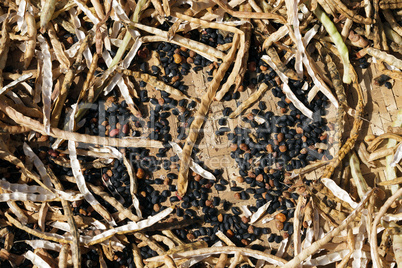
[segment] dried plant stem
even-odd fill
[[[260,98],[261,98],[268,88],[269,88],[267,84],[263,83],[262,83],[256,92],[255,92],[246,100],[239,105],[235,111],[230,114],[229,118],[232,119],[236,118],[239,115],[246,109],[256,101]]]
[[[22,224],[17,220],[12,217],[8,212],[4,212],[6,213],[4,214],[9,222],[16,227],[28,233],[43,239],[48,240],[49,240],[60,243],[67,243],[69,244],[73,241],[62,238],[62,236],[56,235],[50,235],[50,233],[45,233],[39,232],[28,227]]]
[[[284,63],[280,59],[278,54],[274,47],[269,47],[266,51],[268,55],[275,64],[279,70],[283,73],[289,78],[295,80],[300,80],[300,78],[299,78],[294,70],[290,68],[287,68]]]
[[[378,254],[377,239],[377,226],[380,222],[381,218],[386,212],[391,205],[401,196],[402,196],[402,188],[399,189],[399,190],[394,193],[391,197],[387,199],[385,203],[383,204],[375,218],[372,224],[370,237],[369,242],[370,240],[370,248],[371,256],[373,263],[373,267],[378,268],[378,267],[382,267]]]
[[[265,261],[270,263],[274,263],[278,265],[282,265],[287,263],[287,261],[283,259],[270,254],[265,253],[257,250],[253,250],[249,248],[241,248],[229,246],[226,246],[217,248],[215,247],[207,248],[203,248],[194,250],[190,250],[182,252],[179,252],[171,254],[171,257],[174,259],[188,258],[198,256],[214,254],[233,254],[238,252],[243,255],[258,258],[264,259]],[[146,260],[148,262],[163,261],[163,254],[162,256],[158,256],[150,258]]]
[[[367,184],[361,172],[360,168],[360,164],[359,160],[354,152],[352,152],[349,163],[350,164],[352,177],[355,183],[360,198],[362,198],[369,189],[370,189]]]
[[[379,7],[382,9],[401,9],[402,7],[402,1],[400,0],[381,0],[379,3]]]
[[[93,101],[95,92],[94,93],[94,88],[90,88],[92,89],[88,91],[91,82],[93,78],[97,67],[98,67],[98,63],[99,55],[96,53],[94,53],[90,67],[88,71],[86,79],[84,83],[77,102],[78,104],[87,92],[88,96],[87,100],[88,99],[92,99]]]
[[[352,80],[358,96],[358,101],[356,109],[356,112],[354,116],[354,121],[352,129],[350,133],[350,137],[348,139],[338,152],[338,156],[334,158],[330,164],[327,167],[322,176],[324,178],[330,178],[333,173],[335,169],[347,154],[354,146],[357,139],[363,122],[362,115],[364,110],[363,95],[362,90],[358,81],[357,75],[352,65],[350,65],[350,69],[352,76]]]
[[[393,15],[391,10],[387,9],[382,11],[384,15],[384,17],[388,22],[390,25],[390,26],[392,29],[393,30],[401,36],[402,36],[402,28],[395,19]]]
[[[376,184],[379,186],[388,186],[397,184],[401,184],[402,182],[402,177],[398,177],[396,178],[391,180],[383,181]]]
[[[162,90],[172,95],[187,99],[191,101],[193,100],[199,103],[200,102],[196,99],[189,97],[184,94],[179,90],[159,80],[154,76],[151,75],[138,72],[129,70],[118,69],[115,71],[122,73],[126,75],[131,76],[137,79],[140,79],[154,87],[158,90]]]
[[[227,4],[224,1],[220,0],[212,0],[216,3],[226,12],[235,17],[247,19],[273,19],[278,21],[281,23],[286,23],[286,20],[282,16],[265,11],[264,13],[258,12],[251,12],[233,11],[233,9]]]
[[[72,140],[72,141],[106,146],[121,147],[142,147],[163,148],[162,142],[152,140],[136,138],[128,138],[122,139],[103,137],[95,136],[91,135],[81,134],[73,132],[61,130],[57,128],[51,128],[49,133],[51,137],[59,138],[65,140]],[[23,115],[17,111],[0,101],[0,110],[4,112],[17,123],[23,126],[40,133],[44,135],[47,135],[46,131],[41,123]]]
[[[55,102],[53,110],[51,116],[51,127],[57,127],[60,119],[61,114],[63,107],[65,104],[67,96],[75,75],[78,69],[78,68],[81,64],[83,57],[84,50],[88,47],[89,39],[90,41],[90,36],[88,35],[84,40],[81,45],[75,62],[68,71],[65,76],[62,85],[59,96]]]
[[[384,139],[393,139],[397,141],[398,142],[402,142],[402,137],[396,134],[390,133],[386,133],[377,137],[372,141],[367,149],[367,150],[372,152],[373,151],[379,146]]]
[[[26,48],[24,54],[24,68],[27,69],[31,62],[35,54],[36,40],[37,34],[35,18],[30,12],[26,11],[25,14],[25,20],[27,24],[27,29],[28,38],[29,38],[26,42]]]
[[[336,130],[335,137],[335,142],[340,146],[342,143],[342,135],[344,131],[344,117],[346,113],[344,109],[348,106],[344,87],[340,77],[340,75],[336,67],[335,63],[334,63],[329,55],[326,55],[325,59],[326,59],[327,64],[328,68],[336,93],[339,103],[339,107],[336,114],[337,122],[335,132]]]
[[[4,87],[3,86],[3,79],[4,81],[3,74],[3,69],[5,68],[7,60],[9,49],[10,41],[9,37],[8,20],[9,20],[7,15],[7,17],[3,23],[1,31],[0,46],[0,88]]]
[[[140,232],[138,232],[134,234],[135,237],[140,240],[146,243],[151,249],[155,251],[160,255],[162,255],[162,256],[166,254],[166,251],[153,239],[148,237],[144,234]]]
[[[164,261],[167,267],[170,268],[175,268],[177,267],[176,264],[172,258],[168,255],[164,255]]]
[[[301,263],[307,258],[312,255],[320,249],[326,244],[334,237],[337,235],[350,224],[357,215],[359,213],[362,211],[366,203],[369,199],[372,194],[373,194],[373,190],[372,190],[366,194],[366,195],[362,200],[354,211],[337,227],[328,233],[321,239],[315,242],[305,249],[299,254],[297,255],[290,261],[283,266],[284,268],[297,267]],[[402,193],[402,188],[401,191]]]
[[[81,253],[79,241],[79,233],[74,219],[73,216],[70,204],[65,200],[62,198],[60,199],[63,209],[64,213],[67,217],[67,221],[70,227],[70,232],[72,236],[71,251],[72,249],[72,259],[74,267],[81,267]],[[57,190],[64,191],[64,188],[58,179],[54,174],[52,170],[48,167],[47,172],[51,181],[54,185]]]
[[[366,18],[357,14],[353,11],[347,8],[347,6],[340,0],[334,0],[332,1],[327,1],[327,3],[329,3],[343,15],[348,18],[352,20],[354,22],[361,24],[365,24],[370,25],[368,24],[373,24],[374,20],[368,17]]]
[[[135,243],[132,243],[133,255],[134,263],[135,263],[135,267],[139,268],[143,268],[144,266],[142,259],[142,257],[139,249]]]
[[[0,133],[18,134],[28,132],[30,131],[30,129],[26,127],[21,126],[17,126],[9,125],[5,124],[0,121]]]
[[[215,94],[219,87],[220,83],[231,64],[235,56],[236,49],[240,38],[239,34],[235,34],[233,41],[233,47],[226,56],[213,79],[210,83],[206,93],[202,96],[200,107],[197,111],[193,118],[195,118],[190,127],[190,131],[183,149],[182,154],[182,159],[180,167],[180,171],[177,184],[178,189],[178,193],[180,196],[184,196],[187,190],[188,182],[188,175],[191,153],[197,139],[200,130],[204,122],[205,117],[214,98]]]

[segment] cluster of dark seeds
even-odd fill
[[[118,148],[133,164],[138,182],[138,196],[144,217],[154,215],[171,205],[176,205],[175,217],[181,220],[189,220],[194,223],[173,231],[179,238],[187,242],[202,240],[211,245],[218,240],[216,234],[218,230],[229,236],[237,246],[245,246],[266,234],[269,243],[280,243],[283,238],[293,234],[292,220],[298,193],[289,190],[291,183],[284,178],[286,172],[306,166],[309,161],[332,158],[327,152],[313,147],[318,143],[328,143],[326,122],[323,118],[327,99],[321,93],[309,104],[301,81],[290,81],[289,85],[298,98],[314,112],[314,120],[308,119],[288,100],[279,87],[280,82],[275,72],[262,61],[255,42],[252,42],[249,54],[248,68],[238,92],[230,91],[224,96],[223,101],[234,101],[238,104],[238,100],[247,88],[256,88],[261,82],[269,85],[273,94],[278,100],[278,112],[268,111],[265,101],[260,101],[255,109],[241,117],[243,123],[233,129],[229,127],[227,117],[232,113],[232,109],[228,107],[223,110],[223,117],[218,120],[219,128],[215,134],[219,136],[227,135],[230,142],[231,156],[239,166],[239,176],[233,181],[228,180],[222,176],[223,170],[212,171],[217,178],[216,182],[205,179],[195,173],[191,174],[188,193],[182,198],[176,197],[176,183],[179,166],[179,157],[170,150],[169,141],[184,141],[193,118],[197,102],[176,98],[163,91],[158,91],[150,97],[146,82],[138,81],[139,100],[137,104],[145,118],[134,117],[114,89],[105,100],[98,101],[89,108],[84,126],[78,132],[119,139],[126,136],[145,137],[165,143],[165,148],[154,150],[143,148]],[[186,94],[188,87],[182,80],[191,71],[205,70],[209,82],[219,65],[204,58],[194,52],[166,42],[141,48],[136,66],[141,72],[148,73]],[[127,208],[132,205],[130,194],[130,179],[125,166],[121,161],[115,159],[111,166],[98,169],[88,169],[83,172],[86,181],[97,186],[101,185]],[[254,213],[267,202],[271,202],[266,213],[275,215],[275,228],[259,227],[249,224],[250,218],[242,216],[241,201],[250,200],[256,204],[248,207]],[[214,47],[233,41],[231,35],[225,36],[213,29],[206,29],[200,32],[194,30],[185,35],[191,38]],[[57,165],[53,159],[68,159],[68,156],[45,147],[40,147],[36,152],[46,164],[49,164],[58,176],[73,176],[71,168]],[[107,260],[109,267],[133,267],[133,258],[130,248],[126,247],[122,252],[117,252],[115,261]],[[102,221],[102,219],[85,200],[74,204],[74,215],[89,216]],[[96,250],[91,250],[82,257],[86,267],[95,267],[99,265],[99,256]],[[147,59],[150,49],[158,52],[161,65],[148,66]],[[139,248],[143,258],[149,258],[158,254],[147,246]],[[98,201],[111,213],[117,212],[115,208],[95,195]],[[233,195],[233,199],[224,200],[219,197],[219,192],[230,191]],[[95,158],[79,156],[82,163],[91,162]],[[194,148],[193,158],[203,166],[197,158],[198,149]],[[72,186],[67,181],[61,181],[67,190]],[[19,239],[23,240],[27,234],[22,231]],[[16,253],[24,251],[17,247],[13,247]],[[253,245],[253,249],[264,250],[257,245]],[[292,60],[287,66],[292,69],[294,64]],[[249,136],[255,130],[255,139]],[[158,172],[166,174],[159,176],[154,175]]]

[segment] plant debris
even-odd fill
[[[401,83],[402,2],[393,0],[350,2],[341,0],[297,1],[243,1],[89,0],[0,1],[0,267],[221,267],[294,267],[311,266],[392,267],[402,262],[401,205],[402,112],[387,98],[388,93],[398,99]],[[389,128],[376,126],[382,120],[388,120]],[[376,108],[386,106],[382,112]]]

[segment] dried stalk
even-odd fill
[[[73,81],[75,75],[78,69],[81,64],[83,57],[84,50],[88,47],[89,42],[91,38],[89,34],[84,40],[81,45],[76,58],[75,62],[68,71],[65,76],[62,85],[59,96],[55,102],[51,117],[51,127],[57,127],[60,119],[62,110],[69,92],[69,90]]]
[[[350,69],[352,73],[352,80],[358,95],[358,101],[356,109],[356,112],[354,116],[354,121],[352,129],[350,133],[350,137],[348,139],[339,151],[338,154],[327,167],[322,176],[324,178],[330,178],[333,173],[335,169],[347,154],[354,146],[357,139],[363,122],[362,115],[364,110],[363,95],[360,85],[358,81],[357,75],[352,65],[350,65]]]
[[[242,255],[253,257],[259,259],[259,258],[264,260],[267,262],[277,265],[281,265],[285,264],[286,266],[287,261],[283,259],[270,254],[265,253],[257,250],[253,250],[249,248],[242,248],[227,246],[223,247],[218,247],[204,248],[195,250],[191,250],[183,252],[179,252],[171,254],[172,259],[178,259],[187,258],[206,255],[215,254],[221,254],[219,253],[230,254],[239,253]],[[157,256],[144,260],[147,262],[163,261],[163,256]]]
[[[219,68],[216,74],[210,84],[208,88],[206,93],[202,96],[200,107],[194,116],[195,118],[190,127],[190,131],[183,149],[182,159],[180,167],[180,171],[177,184],[178,189],[178,193],[180,196],[184,196],[187,190],[188,182],[188,175],[190,159],[191,153],[196,141],[201,127],[204,122],[205,117],[217,91],[225,73],[230,66],[235,56],[236,48],[240,38],[240,36],[236,34],[233,41],[234,45],[225,58]]]
[[[236,118],[239,115],[246,109],[250,106],[256,101],[260,98],[261,98],[268,88],[269,88],[267,84],[263,83],[262,83],[256,92],[249,96],[249,98],[243,102],[237,107],[235,111],[230,114],[229,118],[232,119]]]
[[[258,12],[251,12],[233,11],[233,9],[227,4],[224,1],[220,0],[212,0],[216,3],[226,12],[235,17],[246,19],[273,19],[278,21],[283,24],[287,22],[286,21],[282,16],[265,11],[264,13]]]
[[[70,232],[72,236],[71,251],[72,249],[72,259],[74,267],[81,267],[81,252],[80,248],[79,239],[80,236],[74,219],[73,216],[70,204],[65,200],[61,198],[61,202],[63,209],[64,213],[67,217],[67,221],[70,227]],[[54,174],[52,170],[48,167],[47,170],[50,179],[54,185],[57,190],[65,191],[64,190],[64,188],[58,179]]]
[[[394,193],[391,197],[387,199],[385,203],[383,204],[375,218],[372,224],[370,237],[369,242],[370,240],[370,248],[371,256],[373,263],[373,267],[377,268],[378,267],[382,267],[378,254],[377,239],[377,226],[380,222],[381,218],[386,212],[391,205],[401,196],[402,196],[402,188],[399,189],[399,190]]]
[[[297,267],[301,263],[307,258],[312,255],[320,249],[334,237],[336,236],[351,223],[358,213],[362,211],[366,203],[369,199],[372,194],[373,194],[373,190],[372,190],[366,194],[366,195],[359,204],[357,208],[337,227],[328,233],[321,239],[315,242],[310,246],[302,251],[301,253],[297,255],[290,261],[283,266],[284,268]],[[401,193],[402,195],[402,188]]]
[[[121,147],[142,147],[163,148],[162,142],[158,141],[145,139],[135,138],[125,138],[121,139],[96,136],[76,133],[74,132],[66,131],[55,128],[51,128],[49,135],[53,137],[58,138],[65,140],[71,140],[76,142],[89,143],[106,146]],[[44,129],[43,125],[39,122],[23,115],[14,109],[5,105],[0,99],[0,110],[4,112],[12,119],[17,123],[23,126],[40,133],[43,135],[48,135]]]

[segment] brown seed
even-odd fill
[[[248,172],[248,176],[252,178],[256,178],[256,174],[254,172],[250,171]]]
[[[201,176],[198,174],[197,173],[194,177],[194,180],[198,182],[201,180]]]
[[[260,174],[256,177],[256,181],[261,182],[265,179],[264,178],[262,174]]]
[[[112,170],[108,169],[110,170],[107,170],[106,174],[110,177],[114,176],[113,175],[113,174]]]
[[[189,52],[189,56],[193,58],[197,55],[195,51],[191,50]]]
[[[173,55],[174,61],[176,64],[180,64],[182,61],[182,56],[178,54],[175,54]]]
[[[254,115],[252,113],[248,113],[246,116],[248,120],[253,120],[254,119]]]
[[[280,85],[282,84],[282,82],[279,77],[280,76],[276,76],[274,79],[277,84]]]
[[[172,76],[171,82],[173,83],[179,80],[181,78],[179,77],[181,76],[177,75],[173,77]]]
[[[188,240],[194,240],[195,238],[194,234],[192,233],[188,233],[186,236]]]
[[[121,129],[121,125],[118,121],[116,124],[116,129],[120,129],[119,130]]]
[[[229,230],[226,231],[226,235],[230,238],[232,238],[234,235],[233,231],[229,229]]]
[[[248,70],[252,72],[256,71],[256,62],[252,61],[253,62],[249,62],[248,66]]]
[[[283,145],[279,146],[280,153],[281,152],[286,152],[287,148],[286,145]]]
[[[289,233],[288,232],[284,232],[282,235],[284,239],[288,238],[289,237]]]
[[[160,98],[158,98],[158,104],[160,105],[164,105],[165,101],[162,97]]]
[[[120,130],[116,128],[117,129],[114,129],[109,132],[109,136],[111,137],[115,137],[119,132]]]
[[[284,114],[287,112],[287,109],[285,108],[281,108],[280,111],[283,115]]]
[[[166,185],[170,185],[170,179],[169,178],[165,178],[163,184]]]
[[[211,206],[213,202],[210,200],[206,200],[205,203],[206,206],[209,207]]]
[[[180,47],[180,50],[186,52],[188,49],[185,47]]]
[[[243,245],[248,246],[249,245],[249,241],[246,239],[242,239],[241,242]]]
[[[268,153],[272,153],[273,152],[273,148],[272,144],[268,144],[266,147],[266,149]]]
[[[254,227],[251,225],[250,225],[247,230],[248,232],[248,233],[252,234],[254,231]]]
[[[279,221],[276,221],[275,226],[276,224],[276,227],[280,232],[283,228],[283,223]]]
[[[66,39],[67,43],[71,45],[74,44],[73,36],[72,38],[71,36]]]
[[[242,85],[241,84],[238,88],[239,93],[240,92],[243,92],[244,90],[244,86]]]
[[[179,54],[180,53],[180,49],[178,48],[177,47],[174,51],[175,54]]]
[[[137,172],[136,173],[136,177],[140,179],[144,178],[145,174],[145,172],[142,168],[138,168]]]
[[[274,184],[274,180],[273,179],[269,179],[269,185],[272,187],[276,186]]]
[[[303,133],[303,129],[300,127],[296,127],[296,133],[298,134],[302,134]]]
[[[243,183],[244,182],[244,178],[242,176],[238,176],[236,179],[237,182],[239,183]]]
[[[325,133],[324,134],[320,136],[320,140],[322,141],[327,139],[328,135],[329,134]]]
[[[194,63],[194,59],[192,57],[188,57],[186,60],[188,64],[190,64]]]
[[[285,222],[286,220],[286,215],[285,215],[282,213],[278,213],[275,217],[275,219],[279,220],[281,222]]]
[[[128,134],[129,130],[129,128],[128,124],[124,124],[122,129],[122,133],[127,134]]]
[[[248,217],[244,216],[243,215],[241,219],[243,223],[247,224],[250,220]]]
[[[81,209],[83,208],[79,209],[79,212],[80,214],[85,216],[86,214],[87,216],[87,212],[83,209]]]
[[[153,209],[155,212],[159,212],[160,208],[160,205],[158,204],[154,204]]]
[[[291,103],[291,100],[287,98],[285,98],[285,102],[289,104]]]
[[[241,197],[240,193],[235,193],[234,196],[235,199],[240,200],[241,198]]]
[[[248,146],[244,143],[241,143],[239,147],[241,150],[246,151],[248,150]]]
[[[266,71],[268,68],[266,66],[262,65],[260,65],[260,70],[262,71]]]
[[[283,133],[279,133],[277,136],[277,138],[278,142],[282,142],[284,139],[284,134]]]
[[[221,214],[219,214],[218,217],[217,217],[219,222],[223,222],[223,215]]]
[[[238,147],[238,145],[234,143],[233,142],[230,146],[231,151],[236,151]]]
[[[306,136],[302,136],[302,141],[305,142],[307,141],[307,137]]]

